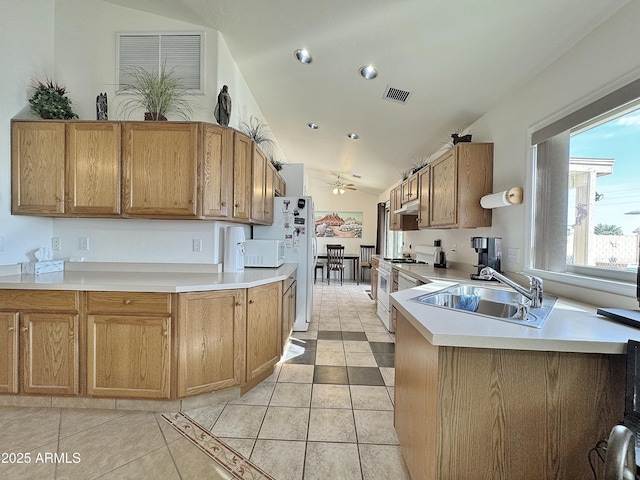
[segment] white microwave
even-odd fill
[[[272,268],[281,266],[285,260],[285,244],[284,240],[274,240],[262,239],[260,240],[250,239],[245,241],[245,252],[244,259],[245,267],[270,267]]]

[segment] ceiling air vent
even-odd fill
[[[387,85],[383,97],[383,99],[402,104],[406,104],[411,95],[411,92],[404,90],[392,87]]]

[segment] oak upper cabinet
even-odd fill
[[[430,226],[466,228],[485,227],[491,226],[491,210],[483,209],[480,204],[481,197],[492,192],[493,176],[493,143],[469,143],[458,144],[433,162],[431,164],[430,215]]]
[[[246,289],[179,294],[179,309],[177,325],[178,337],[178,396],[183,397],[240,385],[244,382],[245,346]]]
[[[410,176],[401,183],[401,205],[418,199],[419,192],[418,189],[418,173],[416,172]]]
[[[394,213],[394,211],[401,208],[402,190],[402,186],[400,185],[392,189],[390,195],[389,230],[400,230],[404,231],[409,230],[418,230],[417,215],[413,214],[402,215]]]
[[[252,153],[253,149],[252,140],[248,137],[239,132],[234,132],[233,176],[233,211],[232,216],[234,220],[248,222],[251,215],[251,205],[252,179],[251,175],[252,167]]]
[[[274,195],[277,196],[286,196],[286,183],[283,178],[279,173],[280,172],[276,172],[276,180],[274,188]]]
[[[266,162],[265,177],[264,202],[264,223],[271,224],[273,223],[274,211],[273,212],[274,203],[275,189],[277,174],[276,170],[272,163],[267,158]]]
[[[265,219],[266,205],[265,197],[266,185],[267,159],[265,155],[255,142],[253,142],[252,163],[252,182],[251,201],[251,218],[254,223],[266,223]]]
[[[202,202],[202,217],[228,218],[231,214],[233,186],[233,130],[219,126],[205,123],[202,127],[202,186],[201,190]]]
[[[123,128],[123,212],[129,216],[171,218],[194,218],[199,214],[197,206],[199,151],[199,124],[187,122],[151,122],[125,122]]]
[[[261,380],[270,374],[281,355],[281,334],[282,282],[271,283],[247,289],[246,352],[246,379],[247,383]]]
[[[87,292],[87,395],[100,396],[167,399],[170,395],[170,378],[172,323],[172,295],[162,293],[109,292]]]
[[[64,214],[65,130],[65,122],[27,122],[13,121],[11,125],[12,133],[12,214],[19,214],[48,216]]]
[[[425,228],[430,226],[430,191],[431,167],[428,165],[422,168],[418,173],[418,187],[417,185],[419,199],[418,224],[418,228]]]
[[[117,122],[67,122],[66,127],[66,199],[66,213],[71,215],[96,217],[101,216],[116,216],[120,215],[121,181],[121,124]]]
[[[0,295],[0,342],[2,342],[2,352],[0,356],[0,391],[11,393],[22,392],[32,394],[63,395],[74,395],[79,393],[79,300],[77,292],[59,291],[1,290]]]

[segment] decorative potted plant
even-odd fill
[[[34,94],[29,98],[30,108],[31,112],[39,116],[44,119],[71,119],[78,118],[78,115],[74,113],[71,106],[72,102],[66,95],[66,87],[59,85],[52,80],[48,79],[45,83],[39,81],[33,82]]]
[[[276,171],[279,171],[283,169],[284,163],[283,161],[276,160],[271,157],[269,159],[271,163],[274,167]]]
[[[186,97],[188,90],[172,71],[167,72],[163,66],[159,73],[151,72],[137,66],[132,68],[129,74],[132,80],[131,84],[121,85],[118,94],[124,94],[128,97],[119,105],[119,110],[127,116],[134,110],[141,108],[145,110],[145,120],[167,120],[167,115],[173,114],[188,121],[193,113],[192,107]]]
[[[254,116],[251,116],[249,122],[241,122],[239,126],[240,131],[253,139],[264,152],[266,147],[273,147],[274,141],[271,136],[271,132],[267,125]]]

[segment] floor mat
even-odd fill
[[[208,456],[232,474],[235,478],[245,480],[276,480],[253,464],[243,456],[221,441],[207,430],[181,411],[177,413],[163,414],[162,417],[176,430]]]

